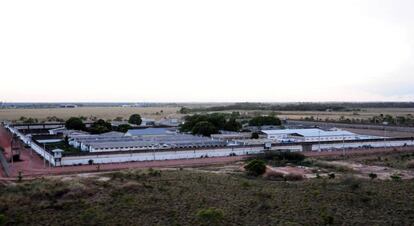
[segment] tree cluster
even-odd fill
[[[310,102],[274,104],[268,103],[253,103],[245,102],[243,103],[237,103],[221,106],[214,106],[210,107],[198,108],[186,109],[190,112],[204,112],[219,111],[242,110],[247,110],[252,111],[256,110],[277,111],[359,111],[363,108],[414,108],[414,102],[364,102],[360,103],[356,102],[346,102],[330,103]]]
[[[261,160],[256,159],[252,160],[245,166],[244,167],[248,175],[255,176],[259,176],[265,173],[266,169],[266,165],[264,161],[262,160]]]
[[[81,118],[75,117],[71,117],[65,122],[65,126],[67,129],[78,130],[85,130],[86,128],[86,127]]]
[[[388,114],[384,115],[385,114],[381,114],[366,119],[362,118],[348,118],[342,115],[338,119],[334,119],[326,118],[325,119],[317,118],[313,117],[313,116],[302,118],[302,120],[309,121],[318,121],[333,122],[363,124],[373,124],[382,125],[384,124],[402,126],[414,126],[414,116],[411,114],[397,116],[393,116]]]
[[[128,124],[122,124],[117,127],[117,131],[125,133],[129,130],[133,128]]]
[[[30,118],[27,118],[23,116],[22,115],[19,119],[21,122],[30,124],[34,123],[38,123],[38,119],[29,117]]]
[[[278,118],[274,116],[258,116],[253,118],[249,121],[249,125],[252,126],[257,126],[274,125],[281,125],[281,120]]]
[[[185,132],[190,132],[193,134],[197,134],[205,136],[209,136],[212,134],[217,133],[221,130],[234,131],[239,131],[242,127],[241,123],[237,121],[237,119],[231,115],[218,113],[209,114],[201,115],[198,114],[190,116],[185,116],[185,123],[180,127],[180,131]]]
[[[92,124],[88,131],[93,134],[99,134],[108,132],[112,131],[112,127],[111,123],[106,121],[102,119],[100,119],[98,120]]]
[[[142,119],[140,115],[138,114],[134,114],[130,116],[128,121],[130,124],[141,125],[142,121]]]

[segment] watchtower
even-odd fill
[[[21,161],[20,160],[20,156],[22,148],[22,145],[17,135],[13,135],[13,137],[11,141],[11,162]]]

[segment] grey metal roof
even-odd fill
[[[319,129],[282,129],[280,130],[262,130],[262,132],[268,135],[280,135],[299,134],[300,136],[307,137],[328,136],[350,136],[357,135],[348,131],[341,130],[335,131],[326,131]]]
[[[110,137],[91,135],[89,136],[77,137],[73,139],[80,142],[84,145],[89,146],[93,148],[103,149],[120,148],[126,148],[131,149],[131,148],[154,147],[182,147],[215,146],[224,145],[227,143],[220,141],[216,141],[211,139],[207,137],[196,136],[187,134],[173,134],[169,135],[159,135],[137,136]]]
[[[127,135],[134,136],[139,136],[156,135],[165,135],[174,133],[174,132],[166,128],[146,128],[144,129],[131,129],[127,131]]]

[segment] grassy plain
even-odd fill
[[[282,119],[291,119],[296,120],[303,119],[306,117],[313,117],[316,119],[318,118],[323,120],[328,119],[338,119],[343,116],[343,117],[351,119],[368,119],[381,114],[387,115],[388,114],[394,116],[405,116],[409,114],[414,115],[414,108],[364,108],[359,111],[334,111],[330,112],[326,111],[277,111],[253,110],[234,110],[241,113],[242,115],[251,116],[263,114],[275,114]],[[218,111],[221,112],[231,113],[233,111]]]
[[[59,118],[66,119],[73,116],[83,116],[88,117],[92,116],[109,120],[118,117],[122,117],[126,119],[132,114],[137,113],[145,118],[160,119],[166,117],[175,117],[179,108],[171,107],[80,107],[76,108],[59,108],[37,109],[0,109],[0,121],[5,120],[18,120],[21,116],[35,118],[39,120],[44,120],[48,117],[55,116]]]
[[[353,119],[351,118],[358,119],[367,119],[382,114],[386,115],[387,114],[394,116],[405,116],[408,114],[414,114],[414,108],[366,108],[356,112],[322,112],[308,111],[310,112],[300,111],[281,112],[279,114],[282,118],[286,117],[290,119],[299,119],[313,116],[314,118],[329,119],[339,119],[342,115],[346,118]]]
[[[149,118],[160,119],[166,117],[179,117],[183,116],[176,113],[180,108],[172,107],[91,107],[81,107],[77,108],[61,108],[39,109],[0,109],[0,120],[18,120],[21,116],[35,118],[43,120],[48,117],[57,116],[55,117],[66,119],[73,116],[86,116],[84,117],[94,116],[98,118],[111,119],[118,117],[128,118],[132,114],[137,113],[144,117]],[[306,117],[311,117],[323,119],[338,119],[342,116],[346,118],[365,119],[382,114],[386,115],[387,114],[394,116],[404,116],[408,114],[414,115],[414,108],[366,108],[356,112],[332,112],[310,111],[285,111],[275,112],[281,119],[302,119]],[[244,114],[248,115],[263,114],[268,114],[271,112],[265,111],[238,111]]]
[[[351,118],[358,119],[367,119],[382,114],[386,115],[387,114],[394,116],[405,116],[408,114],[414,115],[414,108],[367,108],[365,109],[361,109],[361,111],[352,112],[346,111],[332,112],[310,111],[282,111],[277,113],[283,120],[284,118],[291,119],[301,119],[306,117],[310,117],[319,118],[323,120],[328,119],[338,119],[342,116],[346,118],[353,119]]]
[[[249,178],[241,175],[236,175],[196,172],[188,170],[174,170],[170,171],[128,171],[99,175],[87,178],[83,177],[44,179],[0,186],[0,224],[9,225],[256,225],[412,225],[414,220],[413,202],[414,204],[414,180],[386,181],[374,180],[374,181],[351,178],[339,179],[317,179],[293,182],[273,181]]]

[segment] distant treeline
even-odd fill
[[[347,118],[344,116],[342,116],[338,119],[332,119],[327,118],[325,119],[315,118],[312,116],[303,118],[300,120],[311,121],[321,121],[337,123],[363,124],[385,125],[406,126],[414,126],[414,116],[411,114],[404,115],[398,116],[393,116],[388,114],[384,115],[385,114],[380,114],[366,119],[360,118]]]
[[[124,102],[114,103],[110,102],[106,103],[95,103],[91,102],[91,103],[84,102],[78,103],[74,102],[50,103],[45,102],[43,103],[14,103],[10,102],[6,103],[4,102],[0,102],[0,108],[13,109],[17,108],[17,109],[21,108],[28,109],[33,109],[56,108],[61,108],[66,107],[64,108],[79,107],[178,107],[180,104],[172,103],[138,103]]]
[[[222,106],[216,106],[204,108],[199,108],[183,109],[180,111],[195,112],[222,111],[245,110],[258,110],[281,111],[360,111],[361,108],[414,108],[414,102],[361,102],[357,103],[349,102],[322,103],[281,103],[276,104],[266,103],[249,103],[238,103]]]

